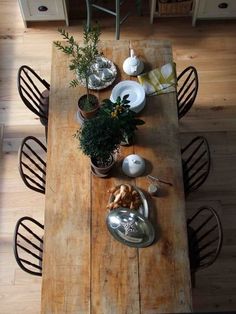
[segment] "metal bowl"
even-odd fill
[[[127,245],[133,247],[141,248],[149,246],[154,240],[155,236],[155,232],[153,227],[149,220],[148,220],[142,215],[136,211],[124,208],[120,208],[111,211],[108,215],[106,221],[107,226],[109,231],[113,236],[116,239],[122,243]]]

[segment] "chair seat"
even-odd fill
[[[20,145],[18,153],[19,165],[18,163],[19,172],[23,181],[27,187],[33,190],[43,194],[45,193],[46,175],[46,157],[47,149],[43,143],[38,139],[33,136],[28,136],[22,140],[21,147]]]
[[[40,122],[45,126],[46,135],[47,133],[46,127],[48,122],[48,115],[49,97],[50,85],[47,81],[43,79],[30,67],[26,65],[24,65],[19,68],[17,77],[18,89],[19,94],[22,100],[27,107],[29,109],[40,118]]]
[[[22,270],[30,274],[38,276],[42,276],[43,247],[43,240],[44,226],[36,220],[28,216],[26,216],[19,219],[16,224],[15,228],[14,237],[13,248],[16,261]]]
[[[208,176],[210,171],[211,162],[209,145],[206,138],[202,136],[197,136],[190,141],[182,150],[181,148],[182,165],[185,195],[187,196],[190,193],[196,190],[204,183]]]
[[[198,74],[196,68],[192,66],[190,66],[186,68],[178,75],[177,80],[177,98],[178,114],[178,118],[180,119],[186,115],[187,113],[191,108],[194,103],[195,100],[198,92],[198,87],[199,83],[198,78]]]
[[[220,252],[222,245],[223,237],[223,233],[221,224],[220,219],[216,211],[212,208],[208,206],[203,206],[195,211],[195,212],[187,221],[188,243],[191,272],[195,272],[199,270],[207,267],[214,263]]]

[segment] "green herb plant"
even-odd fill
[[[112,119],[107,115],[99,115],[94,118],[89,120],[86,120],[81,128],[76,132],[75,136],[79,141],[79,147],[85,155],[89,156],[94,163],[95,160],[97,167],[104,167],[108,165],[111,161],[111,157],[116,151],[119,147],[122,135],[119,128],[118,124],[114,123],[113,119]]]
[[[122,135],[122,139],[120,140],[126,143],[130,143],[132,140],[134,136],[135,130],[138,130],[137,126],[139,125],[143,125],[145,123],[143,120],[139,119],[136,117],[136,113],[134,111],[130,110],[130,104],[129,106],[130,101],[128,99],[129,95],[125,95],[122,99],[119,96],[114,103],[109,99],[107,99],[103,100],[99,113],[100,116],[105,116],[110,117],[113,121],[113,122],[120,131]]]
[[[71,57],[70,62],[69,69],[74,72],[78,77],[70,82],[70,87],[74,87],[80,84],[80,81],[84,81],[85,83],[87,98],[87,105],[89,106],[90,101],[89,92],[89,84],[88,79],[91,72],[91,67],[96,60],[97,56],[101,55],[98,49],[99,38],[101,33],[98,26],[92,26],[88,28],[84,25],[83,38],[83,44],[79,44],[69,33],[62,29],[58,29],[59,32],[66,41],[67,44],[63,44],[62,42],[58,41],[54,42],[55,46],[60,50]]]

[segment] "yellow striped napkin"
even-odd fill
[[[138,78],[139,82],[143,87],[145,91],[146,95],[158,95],[158,94],[174,92],[176,91],[176,70],[175,63],[169,63],[164,65],[160,68],[157,68],[146,73],[139,75]]]

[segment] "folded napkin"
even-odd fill
[[[146,95],[155,95],[165,93],[175,92],[176,90],[176,76],[175,63],[169,63],[164,65],[160,68],[157,68],[146,73],[139,75],[138,78],[139,82],[143,87],[145,91]]]

